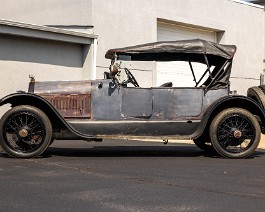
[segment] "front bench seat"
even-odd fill
[[[173,87],[173,83],[171,82],[167,82],[163,84],[158,87]]]

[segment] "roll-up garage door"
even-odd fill
[[[173,87],[194,87],[195,83],[188,63],[182,62],[157,62],[157,76],[156,85],[158,86],[164,83],[169,82],[173,82]],[[157,41],[166,41],[183,40],[200,38],[205,40],[215,42],[216,40],[216,32],[183,26],[181,25],[170,24],[166,23],[158,22],[157,35]],[[202,64],[193,64],[193,68],[195,72],[197,79],[206,69],[206,65]]]

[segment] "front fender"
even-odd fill
[[[222,98],[219,99],[210,105],[205,112],[200,127],[199,132],[201,132],[199,136],[196,137],[198,137],[204,132],[208,130],[211,123],[215,116],[222,111],[226,109],[236,107],[244,109],[250,112],[254,115],[259,117],[259,121],[261,125],[262,131],[262,133],[265,133],[265,128],[264,130],[265,122],[265,112],[257,102],[250,98],[249,97],[237,95],[238,96],[226,96]]]
[[[8,95],[0,99],[0,106],[2,106],[6,104],[11,104],[11,107],[19,106],[20,105],[28,105],[33,106],[43,111],[49,118],[53,125],[53,128],[59,127],[64,127],[77,136],[85,139],[90,138],[92,138],[92,136],[86,135],[83,134],[74,129],[62,116],[53,106],[52,104],[42,97],[32,93],[14,93],[9,95]]]
[[[0,106],[2,106],[6,104],[11,104],[12,107],[20,105],[24,105],[30,101],[33,101],[28,105],[35,105],[37,101],[38,102],[41,102],[45,104],[51,108],[53,108],[53,107],[48,101],[41,97],[35,94],[29,93],[14,93],[6,96],[1,99],[0,100]]]

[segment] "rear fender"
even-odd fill
[[[210,105],[207,109],[203,117],[199,131],[200,132],[201,132],[198,137],[205,132],[207,132],[212,121],[217,114],[226,109],[236,107],[244,109],[250,112],[257,117],[258,120],[261,126],[262,132],[263,133],[265,133],[265,128],[264,130],[265,122],[265,112],[257,102],[252,99],[248,97],[242,96],[227,96],[220,99],[219,99]]]

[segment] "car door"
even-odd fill
[[[123,119],[138,118],[148,119],[151,118],[153,109],[152,104],[153,106],[153,98],[152,89],[150,88],[140,88],[128,87],[124,87],[122,88],[121,89],[122,96],[121,109],[121,115]]]
[[[202,110],[203,96],[203,88],[153,88],[153,99],[154,115],[153,113],[154,118],[167,120],[178,119],[188,117],[196,117],[200,115]]]
[[[195,117],[200,115],[202,110],[203,96],[203,89],[201,88],[176,88],[178,89],[173,89],[173,95],[172,93],[173,100],[172,105],[173,103],[174,113],[174,117]]]
[[[152,92],[151,88],[144,88],[124,87],[115,84],[110,80],[96,80],[92,82],[92,118],[94,120],[111,120],[115,121],[122,120],[135,119],[133,118],[142,119],[140,118],[147,119],[152,116],[152,103]]]

